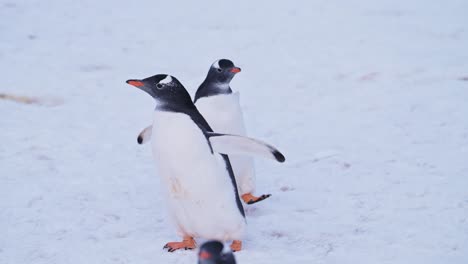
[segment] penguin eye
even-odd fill
[[[219,72],[220,72],[224,71],[220,68],[217,68],[218,73]]]
[[[158,89],[162,89],[163,87],[164,86],[160,83],[156,84],[156,86]]]

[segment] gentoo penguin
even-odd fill
[[[148,93],[155,99],[156,103],[153,119],[152,137],[151,138],[153,155],[167,200],[170,213],[179,235],[183,237],[183,241],[166,243],[165,247],[171,252],[180,249],[192,249],[196,246],[194,237],[224,241],[232,240],[231,249],[238,252],[241,248],[241,241],[246,224],[244,211],[240,200],[234,175],[227,154],[259,155],[282,162],[286,159],[280,152],[273,147],[257,140],[245,137],[214,132],[192,102],[190,96],[184,87],[176,78],[169,75],[161,74],[141,80],[130,80],[126,82]]]
[[[233,93],[230,87],[230,82],[236,74],[242,70],[238,67],[236,67],[232,61],[225,59],[221,59],[214,62],[211,66],[205,79],[196,92],[194,102],[200,112],[214,130],[223,133],[242,135],[246,135],[246,131],[242,112],[239,101],[239,92]],[[252,158],[247,156],[229,155],[230,159],[241,197],[245,203],[252,204],[263,200],[271,196],[271,194],[265,194],[258,196],[253,195],[255,188],[255,175],[254,162]],[[139,144],[143,144],[149,140],[151,136],[151,125],[140,132],[137,140]]]
[[[208,241],[203,244],[200,248],[198,258],[198,264],[235,264],[236,262],[235,258],[231,251],[223,252],[224,246],[222,242],[216,241]]]

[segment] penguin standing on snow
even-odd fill
[[[241,250],[241,241],[246,224],[244,211],[238,193],[236,181],[227,154],[259,155],[282,162],[286,159],[280,152],[273,147],[262,142],[250,138],[213,132],[211,128],[192,102],[190,96],[186,90],[176,78],[169,75],[161,74],[141,80],[130,80],[126,82],[150,94],[156,100],[156,107],[154,112],[152,133],[152,151],[167,199],[169,211],[178,233],[183,238],[183,242],[171,242],[166,244],[164,248],[171,252],[180,249],[192,249],[196,247],[194,237],[224,241],[232,240],[231,248],[234,252]]]
[[[236,67],[232,61],[225,59],[221,59],[214,62],[210,68],[206,78],[196,92],[194,103],[200,112],[214,130],[223,133],[242,135],[246,135],[246,131],[242,111],[239,100],[239,92],[233,93],[230,87],[230,83],[234,76],[242,70],[238,67]],[[260,196],[256,196],[253,194],[255,190],[255,175],[254,162],[252,158],[247,156],[233,155],[229,156],[242,200],[249,205],[263,200],[271,196],[271,194],[264,194]],[[138,137],[138,143],[142,144],[150,139],[151,135],[151,125],[142,131]]]

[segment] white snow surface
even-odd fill
[[[277,146],[287,156],[285,164],[256,160],[258,193],[273,193],[272,197],[256,205],[246,206],[248,229],[243,251],[235,254],[240,263],[468,263],[468,0],[430,1],[419,0],[281,1],[142,1],[0,0],[0,70],[2,78],[0,93],[57,99],[60,105],[21,104],[0,99],[0,264],[196,263],[196,251],[169,253],[162,250],[164,243],[179,240],[168,219],[149,145],[140,146],[136,142],[137,134],[150,123],[154,101],[147,94],[125,83],[127,79],[148,77],[157,73],[167,73],[177,77],[193,95],[214,60],[227,57],[244,70],[232,80],[232,88],[240,92],[249,135]]]

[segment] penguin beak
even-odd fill
[[[237,67],[233,67],[230,71],[233,73],[237,73],[241,72],[241,68]]]
[[[199,253],[199,258],[202,260],[206,260],[212,258],[212,255],[208,252],[204,250]]]
[[[136,87],[143,87],[144,85],[144,83],[142,81],[138,80],[127,80],[126,83],[132,85]]]

